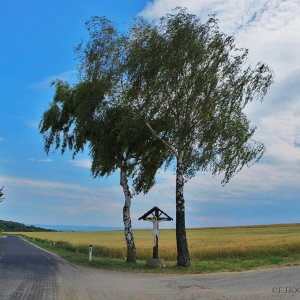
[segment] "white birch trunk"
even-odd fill
[[[128,182],[126,174],[126,172],[122,166],[120,174],[120,185],[122,186],[125,199],[123,210],[123,211],[124,233],[127,247],[127,255],[126,262],[131,263],[136,263],[136,250],[132,231],[131,218],[130,213],[131,203],[131,199],[132,197],[128,186]]]

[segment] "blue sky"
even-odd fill
[[[264,61],[275,71],[275,82],[263,103],[255,103],[246,109],[249,117],[257,127],[256,139],[265,143],[267,152],[261,161],[249,169],[244,169],[224,187],[220,184],[221,178],[205,174],[199,174],[187,183],[185,189],[187,227],[194,227],[299,222],[300,198],[300,65],[299,49],[300,45],[299,22],[300,4],[297,0],[278,1],[231,0],[225,1],[194,0],[116,1],[78,1],[24,1],[0,0],[0,33],[1,37],[0,58],[0,86],[1,90],[0,131],[0,185],[4,186],[6,200],[0,204],[0,219],[19,221],[28,224],[54,224],[88,226],[111,226],[122,227],[122,213],[123,197],[117,173],[108,178],[93,179],[90,174],[88,152],[82,153],[74,162],[69,152],[62,156],[57,152],[46,156],[43,150],[43,140],[38,130],[38,124],[53,95],[50,83],[55,77],[76,83],[76,62],[73,49],[86,34],[84,23],[93,15],[104,15],[116,22],[121,30],[126,30],[132,17],[138,14],[150,19],[159,17],[180,5],[205,19],[209,13],[217,13],[221,29],[230,34],[234,32],[238,45],[250,49],[250,62]],[[171,170],[158,173],[157,184],[148,195],[140,195],[133,198],[132,205],[133,227],[138,228],[148,225],[137,221],[138,217],[156,204],[171,216],[175,217],[175,173]],[[163,226],[175,227],[175,221]]]

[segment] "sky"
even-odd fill
[[[115,0],[63,0],[28,1],[0,0],[0,34],[1,38],[0,57],[0,186],[4,186],[5,199],[0,205],[0,219],[16,221],[29,224],[122,227],[122,209],[124,200],[118,172],[107,178],[91,178],[89,152],[83,152],[74,161],[68,152],[62,156],[59,152],[51,152],[47,157],[43,148],[43,138],[38,129],[39,123],[53,96],[54,90],[50,86],[51,81],[57,78],[73,83],[77,83],[76,58],[73,49],[87,34],[84,23],[92,16],[105,16],[114,21],[121,30],[126,30],[134,16],[142,16],[150,20],[158,18],[180,6],[197,15],[205,22],[210,14],[216,14],[222,31],[228,34],[234,34],[238,46],[249,49],[249,62],[253,65],[260,61],[268,64],[275,74],[275,80],[263,102],[251,103],[246,112],[253,126],[257,126],[255,139],[266,144],[266,153],[257,164],[236,174],[226,186],[221,185],[222,176],[213,176],[208,173],[199,173],[185,184],[186,216],[186,227],[228,226],[258,224],[293,223],[300,222],[300,33],[300,2],[296,0],[260,0],[180,0],[133,0],[129,1]],[[154,206],[158,206],[175,219],[175,174],[172,168],[166,171],[161,170],[157,176],[155,187],[146,195],[137,195],[132,200],[132,221],[134,229],[150,227],[137,218]],[[175,222],[166,222],[160,227],[175,228]]]

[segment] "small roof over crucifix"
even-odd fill
[[[173,218],[172,218],[163,211],[156,206],[155,206],[138,219],[139,220],[147,220],[151,219],[155,217],[157,221],[173,221]]]

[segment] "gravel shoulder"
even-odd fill
[[[295,267],[236,273],[201,275],[165,275],[132,273],[113,271],[106,271],[67,264],[61,264],[59,290],[61,299],[173,299],[300,299],[300,291],[292,290],[285,292],[284,287],[300,287],[300,267]]]

